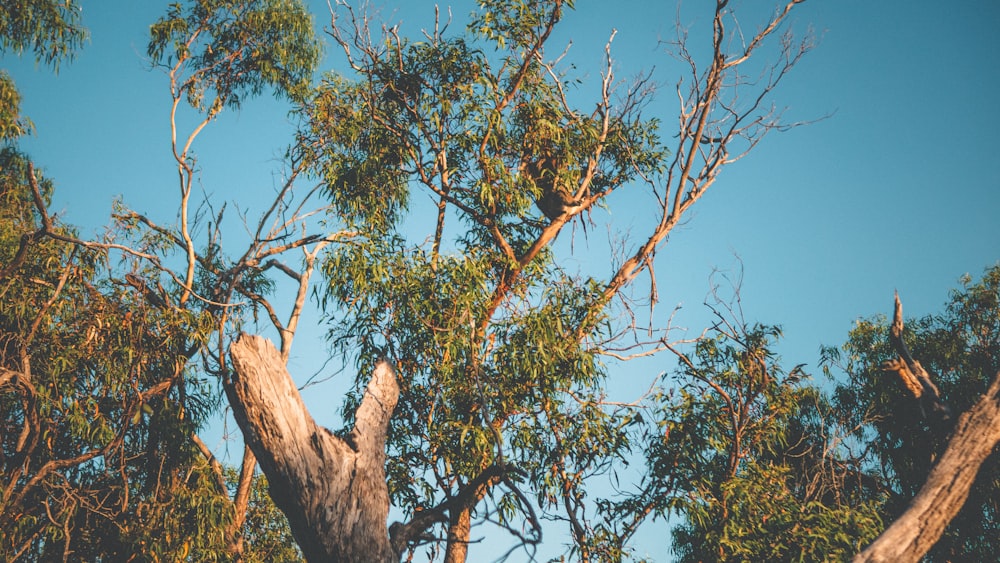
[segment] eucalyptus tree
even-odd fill
[[[31,122],[19,112],[20,97],[8,75],[0,72],[0,135],[6,144],[0,151],[0,396],[0,553],[4,560],[92,559],[115,558],[142,552],[152,555],[185,551],[206,556],[225,546],[208,531],[226,517],[225,511],[212,510],[213,495],[202,495],[206,466],[187,441],[175,438],[196,428],[215,399],[201,379],[185,380],[184,344],[201,338],[197,317],[173,314],[153,308],[127,278],[118,283],[108,283],[106,258],[101,249],[74,244],[74,231],[45,214],[54,183],[37,172],[31,159],[15,147],[19,137],[31,130]],[[57,67],[60,61],[71,57],[87,34],[79,19],[79,6],[72,2],[30,1],[0,6],[0,46],[6,52],[32,51],[38,61]]]
[[[73,230],[37,213],[35,203],[48,201],[53,183],[39,176],[25,156],[8,147],[0,153],[0,213],[3,225],[0,237],[0,392],[0,475],[0,552],[7,561],[76,558],[96,560],[146,552],[150,557],[181,552],[197,553],[202,559],[226,558],[225,541],[212,533],[230,520],[225,497],[214,490],[207,463],[186,437],[197,429],[218,400],[210,384],[187,368],[187,359],[211,326],[202,315],[164,310],[151,304],[137,274],[117,282],[108,279],[106,257],[100,250],[72,245]]]
[[[839,425],[828,396],[804,371],[805,363],[786,370],[774,350],[783,333],[779,327],[745,321],[738,293],[731,299],[723,299],[716,288],[709,304],[717,321],[690,352],[675,347],[681,365],[667,379],[670,390],[657,395],[651,417],[656,423],[648,426],[643,439],[646,471],[636,493],[609,505],[620,527],[630,525],[630,515],[650,511],[656,518],[676,518],[672,547],[678,561],[844,561],[876,537],[882,528],[878,490],[862,464],[842,444],[849,431]]]
[[[703,49],[681,31],[671,49],[690,72],[678,83],[675,122],[668,128],[649,114],[655,88],[649,74],[627,84],[615,76],[610,36],[603,72],[583,104],[551,38],[572,3],[567,0],[482,1],[464,31],[454,32],[441,20],[420,40],[411,40],[340,1],[332,6],[331,38],[350,69],[307,88],[318,57],[310,16],[296,0],[193,0],[173,5],[152,27],[148,56],[168,76],[171,148],[178,180],[178,222],[171,225],[123,208],[116,212],[116,241],[85,241],[60,230],[34,195],[38,240],[68,243],[80,252],[121,252],[136,271],[114,275],[111,283],[151,316],[143,331],[168,330],[170,345],[143,351],[167,356],[156,388],[173,415],[172,437],[203,456],[195,474],[212,482],[228,513],[209,535],[237,559],[244,550],[239,533],[251,502],[256,457],[305,557],[316,560],[395,560],[422,545],[449,562],[465,560],[474,520],[497,523],[528,549],[540,541],[543,518],[565,523],[580,560],[620,559],[635,528],[620,529],[584,490],[630,450],[630,428],[639,421],[632,405],[607,402],[608,364],[667,350],[669,326],[639,326],[637,280],[648,279],[656,301],[654,258],[674,228],[715,182],[724,167],[747,154],[768,132],[783,128],[769,95],[812,44],[784,34],[785,20],[799,0],[782,3],[748,36],[726,1],[716,2]],[[222,112],[268,89],[298,106],[303,125],[288,154],[283,182],[242,249],[223,242],[223,209],[204,203],[212,217],[198,243],[196,138]],[[356,361],[362,375],[345,408],[350,429],[334,433],[315,424],[284,368],[316,265],[325,275],[319,294],[336,352]],[[218,462],[194,433],[199,381],[218,375],[248,445],[234,490]],[[645,198],[651,213],[642,231],[603,243],[610,266],[604,273],[572,272],[565,260],[613,219],[623,196]],[[159,412],[134,399],[119,410],[134,425]],[[295,296],[284,310],[271,293],[280,276],[292,281]],[[169,544],[183,535],[173,531],[146,536],[180,553],[197,546]],[[234,338],[270,326],[279,335],[279,350],[256,337]],[[432,200],[424,234],[411,226],[423,199]],[[406,521],[387,526],[389,501],[404,510]],[[305,252],[299,266],[288,266],[282,257],[295,248]],[[196,115],[192,128],[183,131],[182,111]],[[328,213],[322,224],[308,219],[317,208]],[[757,61],[764,50],[776,55],[774,64]]]
[[[1000,265],[992,265],[978,281],[967,275],[940,313],[906,321],[906,332],[898,297],[892,322],[883,316],[862,320],[851,332],[848,342],[840,349],[827,349],[828,366],[844,372],[844,380],[836,389],[834,406],[845,428],[855,429],[852,439],[869,447],[860,450],[859,460],[877,485],[870,497],[877,502],[882,520],[894,523],[883,538],[859,556],[858,561],[915,560],[943,561],[989,559],[998,548],[998,489],[1000,485],[1000,462],[995,453],[1000,437],[1000,411],[996,398],[1000,395]]]
[[[587,106],[575,104],[574,79],[561,67],[550,38],[572,3],[559,0],[482,2],[463,33],[440,21],[416,41],[341,2],[334,6],[330,33],[352,72],[328,74],[302,109],[306,119],[296,155],[322,182],[335,222],[356,236],[324,256],[322,302],[329,322],[331,343],[360,366],[358,388],[344,410],[353,430],[335,435],[317,426],[302,405],[278,354],[256,337],[238,341],[231,350],[237,375],[229,389],[230,403],[307,557],[318,560],[395,559],[422,543],[447,562],[465,560],[474,519],[500,525],[525,547],[541,542],[541,519],[554,519],[567,525],[574,555],[583,560],[621,557],[631,531],[616,533],[584,490],[629,451],[629,428],[636,420],[633,408],[607,402],[608,362],[665,351],[666,326],[637,327],[633,283],[645,275],[655,288],[654,255],[685,214],[714,183],[724,166],[745,155],[767,132],[783,127],[766,99],[812,43],[776,40],[779,57],[758,82],[743,69],[778,32],[797,1],[782,5],[744,42],[732,40],[738,28],[727,2],[716,3],[704,61],[694,54],[691,39],[679,35],[674,51],[692,73],[678,86],[677,126],[661,132],[662,123],[647,113],[653,89],[648,75],[626,84],[615,76],[609,36],[605,65]],[[610,241],[609,268],[603,275],[573,272],[565,266],[578,241],[611,221],[625,191],[646,198],[653,213],[647,231]],[[389,499],[409,515],[408,521],[385,526]],[[396,368],[375,367],[383,356]],[[415,211],[429,199],[431,212]]]
[[[54,184],[37,170],[31,158],[15,149],[16,139],[30,129],[30,121],[19,113],[19,96],[7,75],[0,76],[0,131],[7,145],[0,153],[0,344],[0,475],[0,558],[11,561],[60,559],[105,560],[147,559],[240,560],[246,534],[256,543],[243,560],[267,560],[278,546],[288,543],[286,526],[253,483],[252,462],[235,483],[195,433],[219,403],[218,387],[195,360],[204,353],[220,320],[205,298],[189,302],[195,285],[211,279],[185,268],[175,275],[164,263],[173,244],[192,243],[185,220],[179,230],[163,229],[142,216],[122,208],[108,240],[83,240],[46,211]],[[180,55],[171,61],[172,124],[181,99],[200,109],[208,96],[205,120],[179,147],[174,126],[174,150],[182,183],[181,206],[187,206],[194,163],[190,143],[223,106],[236,107],[244,95],[255,95],[272,82],[288,90],[311,72],[318,50],[312,41],[312,20],[302,11],[290,11],[288,2],[198,2],[190,20],[183,20],[178,5],[153,27],[150,56],[167,58],[168,44]],[[28,1],[0,7],[0,46],[10,52],[34,51],[37,59],[52,65],[69,56],[86,35],[79,23],[79,7],[73,2]],[[191,57],[193,50],[207,46],[213,57]],[[284,51],[288,42],[297,43],[299,60]],[[194,77],[184,74],[193,60],[201,65]],[[125,267],[115,266],[114,253],[123,253]],[[282,20],[299,26],[296,36]],[[294,551],[282,546],[281,553],[294,558]],[[248,524],[261,527],[246,533]],[[246,281],[241,287],[260,287]]]

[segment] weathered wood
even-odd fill
[[[890,525],[888,529],[854,559],[854,563],[869,563],[882,562],[901,563],[916,562],[930,550],[965,503],[981,464],[993,452],[1000,440],[1000,374],[997,375],[986,394],[967,412],[960,417],[947,447],[932,470],[925,484],[904,513]]]
[[[398,562],[401,555],[390,546],[387,524],[389,501],[384,469],[386,433],[390,417],[398,399],[399,389],[394,372],[385,361],[377,366],[356,414],[356,424],[346,440],[317,425],[308,412],[295,385],[275,347],[267,339],[257,336],[243,335],[229,348],[235,373],[225,387],[236,420],[268,479],[275,504],[287,515],[293,534],[309,562]]]
[[[958,419],[945,450],[932,469],[925,484],[910,503],[906,511],[898,518],[870,545],[853,559],[853,563],[873,563],[877,562],[906,563],[919,561],[934,545],[965,503],[980,467],[1000,442],[1000,374],[997,375],[985,395],[967,412]],[[890,333],[890,342],[899,357],[883,364],[883,369],[896,373],[910,392],[920,401],[925,415],[932,415],[937,422],[950,420],[950,413],[930,375],[911,354],[903,340],[903,325],[902,306],[897,293],[895,300],[895,311]]]
[[[934,382],[931,375],[911,354],[903,338],[904,325],[901,302],[897,292],[895,296],[894,319],[890,328],[889,341],[899,357],[885,362],[882,367],[884,371],[896,373],[904,385],[920,402],[921,409],[925,416],[931,415],[936,423],[949,420],[951,416],[951,411],[941,396],[938,388]]]

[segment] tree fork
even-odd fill
[[[400,556],[390,544],[387,523],[389,505],[388,490],[384,471],[386,434],[390,417],[398,399],[399,389],[393,369],[384,361],[377,365],[358,410],[354,428],[344,440],[316,423],[308,412],[280,354],[271,342],[262,337],[244,334],[229,347],[235,373],[225,387],[236,421],[268,480],[273,500],[287,517],[293,534],[307,560],[312,562],[399,561]]]

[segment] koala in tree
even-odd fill
[[[555,220],[567,213],[573,212],[580,205],[569,187],[562,185],[559,181],[559,172],[564,165],[564,158],[553,151],[538,155],[526,155],[522,160],[521,173],[531,180],[541,193],[535,204],[543,214],[550,220]]]

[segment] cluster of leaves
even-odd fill
[[[622,415],[602,405],[600,390],[605,371],[589,341],[608,337],[601,282],[561,271],[547,245],[557,231],[533,206],[554,183],[568,194],[581,191],[597,200],[642,174],[652,174],[663,153],[654,122],[634,116],[635,100],[587,113],[570,109],[562,92],[571,85],[542,63],[541,45],[565,6],[559,1],[484,2],[465,34],[446,35],[447,25],[427,33],[426,40],[410,42],[391,31],[381,41],[369,38],[366,20],[338,20],[334,35],[348,53],[358,80],[328,74],[303,110],[305,124],[300,137],[301,157],[324,183],[336,220],[363,236],[331,251],[322,267],[328,283],[321,301],[331,323],[331,340],[347,357],[356,356],[363,375],[379,356],[390,356],[402,377],[402,398],[391,425],[388,470],[393,501],[407,510],[425,509],[455,494],[489,467],[504,466],[506,478],[523,478],[543,509],[581,511],[585,477],[604,470],[627,442]],[[424,236],[403,225],[414,193],[430,196],[439,213]],[[524,497],[511,492],[493,497],[501,524],[510,525],[525,514]],[[546,178],[527,169],[547,159]],[[345,407],[348,421],[359,399],[356,395]],[[534,13],[533,18],[510,17],[510,13]],[[586,536],[584,523],[573,534]]]
[[[7,2],[0,6],[0,52],[11,52],[20,55],[27,50],[33,51],[36,60],[57,69],[60,62],[71,57],[87,38],[87,32],[80,22],[81,7],[71,0],[63,2],[52,0],[26,0],[14,3]],[[20,95],[12,79],[6,71],[0,70],[0,142],[7,143],[30,132],[32,128],[31,120],[20,114]]]
[[[832,430],[825,414],[829,407],[818,389],[808,384],[800,365],[786,373],[772,350],[781,332],[774,326],[719,323],[715,334],[698,342],[691,357],[681,356],[683,369],[675,376],[676,392],[662,395],[656,406],[656,426],[646,434],[648,473],[641,494],[616,509],[647,509],[664,516],[675,512],[683,521],[673,531],[673,548],[681,561],[830,561],[847,559],[882,529],[874,507],[858,498],[850,464],[837,457],[832,440]]]
[[[206,463],[199,463],[188,438],[216,405],[215,390],[185,368],[190,345],[206,332],[204,321],[196,316],[153,308],[136,288],[104,278],[103,255],[47,237],[31,240],[39,225],[26,157],[6,148],[0,155],[0,216],[4,218],[0,241],[0,263],[10,265],[0,283],[0,414],[0,465],[5,476],[0,504],[0,549],[11,556],[30,554],[43,558],[65,551],[90,560],[125,553],[173,554],[189,536],[211,543],[209,530],[223,522],[226,511],[205,509],[221,501],[206,484]],[[189,510],[170,509],[171,501],[195,495]],[[44,179],[36,182],[44,199],[51,191],[52,183]],[[32,245],[19,262],[16,257],[25,239]],[[57,233],[72,234],[67,228],[56,226]]]
[[[17,89],[15,83],[5,71],[0,71],[0,142],[8,143],[32,131],[32,124],[29,118],[22,115],[20,110],[21,100],[20,93]]]
[[[28,50],[32,51],[37,61],[56,67],[60,61],[71,58],[75,51],[80,48],[87,37],[87,31],[81,24],[81,6],[73,0],[20,0],[16,2],[6,2],[0,6],[0,51],[10,51],[19,55]]]
[[[244,562],[251,563],[267,563],[271,562],[292,563],[302,563],[304,559],[292,535],[285,517],[275,505],[270,496],[266,477],[259,475],[254,479],[242,534],[246,544],[242,556]],[[233,483],[238,482],[238,476],[235,470],[227,469],[226,474],[227,482]]]
[[[879,504],[880,515],[886,522],[896,519],[923,484],[932,464],[947,442],[949,426],[925,415],[920,406],[898,380],[888,380],[881,363],[895,356],[888,343],[889,322],[884,316],[858,321],[843,349],[825,349],[827,369],[842,371],[845,379],[836,387],[833,401],[837,417],[846,428],[858,428],[852,437],[855,444],[872,444],[876,447],[858,448],[857,458],[876,485],[871,498]],[[907,321],[906,343],[913,354],[933,376],[942,396],[955,415],[964,412],[979,399],[1000,370],[1000,267],[1000,263],[987,269],[980,280],[964,277],[962,290],[955,290],[942,313]],[[992,456],[983,464],[966,504],[928,556],[929,561],[983,560],[991,558],[1000,548],[1000,524],[995,516],[1000,512],[1000,460]]]
[[[312,76],[320,51],[314,36],[312,17],[299,0],[197,0],[192,2],[171,4],[166,15],[151,26],[148,54],[154,62],[172,71],[184,67],[192,71],[187,79],[173,85],[175,97],[184,95],[192,106],[213,115],[225,107],[238,108],[245,99],[261,94],[267,87],[294,100],[302,99],[310,88]]]

